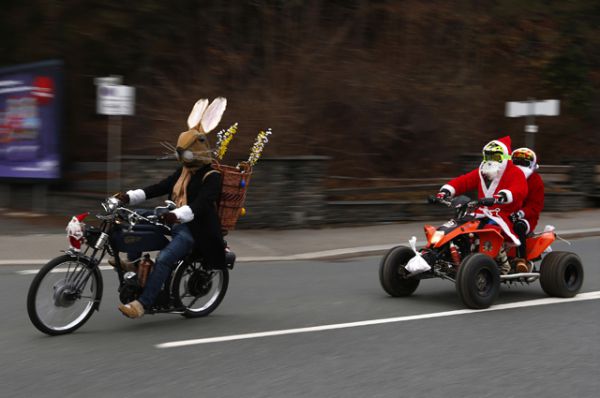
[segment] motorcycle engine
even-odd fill
[[[140,295],[142,291],[142,287],[140,285],[137,274],[134,271],[125,273],[123,282],[118,290],[121,303],[126,304],[137,299]]]

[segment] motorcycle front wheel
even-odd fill
[[[173,277],[172,286],[172,291],[175,298],[184,309],[183,316],[190,318],[203,317],[208,315],[212,312],[219,306],[225,295],[228,287],[229,275],[227,269],[205,269],[198,263],[183,263],[177,269]]]
[[[54,259],[42,267],[31,283],[27,298],[27,308],[29,317],[34,326],[40,331],[49,335],[58,335],[70,333],[82,326],[92,315],[102,297],[102,277],[98,267],[92,266],[87,259],[65,255]]]

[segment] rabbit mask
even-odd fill
[[[221,97],[216,98],[209,106],[207,99],[198,100],[194,106],[188,118],[187,122],[189,130],[181,133],[178,138],[177,144],[175,150],[175,157],[185,166],[190,167],[199,166],[212,163],[212,152],[206,135],[218,125],[225,110],[227,103],[225,98]]]

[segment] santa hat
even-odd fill
[[[510,136],[505,136],[498,139],[494,140],[491,141],[484,146],[484,148],[493,143],[497,144],[503,148],[505,154],[510,154],[512,153],[511,146],[511,140]]]
[[[80,222],[84,221],[85,218],[90,214],[89,212],[85,212],[85,213],[80,214],[73,217],[75,218]]]

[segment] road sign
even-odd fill
[[[526,146],[533,149],[534,145],[534,134],[538,132],[538,127],[535,123],[535,116],[555,116],[559,115],[560,101],[552,99],[552,100],[535,101],[534,99],[529,99],[528,101],[520,102],[506,102],[505,113],[506,117],[520,117],[525,116],[527,119],[525,128],[526,136]]]
[[[105,115],[134,115],[135,101],[135,87],[130,86],[107,84],[101,84],[97,86],[97,113]]]
[[[555,116],[559,115],[560,101],[558,100],[546,100],[542,101],[512,102],[506,102],[506,116],[510,117],[533,116]]]

